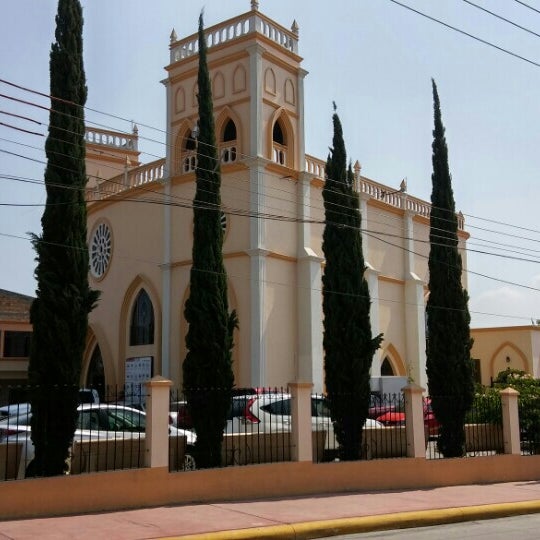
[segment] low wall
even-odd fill
[[[0,519],[76,514],[90,512],[201,502],[209,502],[306,495],[339,492],[429,488],[440,486],[516,481],[540,480],[540,456],[497,455],[475,458],[428,460],[421,458],[408,458],[315,464],[311,462],[289,462],[186,472],[170,473],[167,468],[141,469],[16,481],[0,482]]]

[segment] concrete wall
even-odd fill
[[[540,456],[499,455],[495,456],[441,460],[430,460],[409,458],[318,464],[307,462],[295,462],[225,468],[225,469],[170,473],[167,468],[142,469],[7,482],[0,482],[0,519],[14,519],[26,517],[38,517],[185,503],[242,500],[251,498],[296,496],[321,493],[415,488],[426,489],[441,486],[517,481],[540,480]]]

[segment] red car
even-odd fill
[[[431,406],[431,400],[426,399],[423,406],[424,412],[424,423],[426,432],[430,438],[438,436],[439,425],[440,425],[435,416]],[[391,426],[398,426],[405,425],[405,412],[390,411],[377,417],[377,421],[388,427]]]
[[[394,403],[398,398],[390,399],[390,396],[385,396],[383,397],[380,395],[372,392],[370,400],[370,406],[368,410],[368,418],[376,420],[382,415],[393,412],[395,411],[396,407]]]

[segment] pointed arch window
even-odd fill
[[[182,159],[181,172],[186,173],[194,171],[196,168],[197,163],[196,152],[196,139],[194,135],[195,130],[189,130],[189,129],[185,131],[182,143]]]
[[[130,335],[130,346],[154,344],[154,312],[151,300],[147,292],[142,288],[137,296],[133,309],[131,318]]]
[[[235,162],[237,158],[237,129],[233,119],[228,119],[224,126],[221,141],[221,151],[220,149],[221,162],[225,164]]]
[[[273,151],[272,157],[273,161],[281,165],[286,165],[287,161],[287,143],[283,126],[279,118],[274,124],[272,133]]]
[[[395,375],[393,367],[388,357],[385,357],[381,365],[381,376],[393,376]]]

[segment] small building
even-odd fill
[[[30,321],[30,308],[33,301],[32,297],[5,290],[0,289],[0,404],[5,400],[4,394],[8,392],[8,386],[24,385],[27,381],[32,329]]]
[[[500,372],[508,368],[522,370],[536,378],[540,378],[540,326],[534,325],[524,326],[471,329],[471,336],[474,340],[471,355],[476,364],[477,381],[484,385],[490,385]]]

